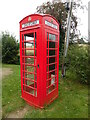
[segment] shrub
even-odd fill
[[[5,63],[11,64],[9,63],[13,64],[17,64],[18,62],[18,51],[19,53],[18,49],[18,45],[16,41],[15,36],[14,38],[11,34],[10,36],[9,33],[2,33],[2,62]]]
[[[89,42],[88,49],[88,66],[87,73],[88,83],[90,86],[90,44]]]
[[[0,65],[2,63],[2,41],[0,36]],[[2,66],[0,66],[0,67],[1,67]]]
[[[88,68],[89,70],[88,65],[89,67],[88,58],[88,45],[84,46],[86,45],[81,46],[77,45],[70,45],[67,56],[66,61],[67,64],[66,65],[68,70],[71,71],[71,74],[74,74],[72,73],[76,74],[76,78],[81,82],[84,83],[88,83],[88,77],[87,79],[88,74],[87,76],[88,72]]]

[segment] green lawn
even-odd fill
[[[10,111],[15,111],[17,109],[21,107],[24,107],[26,103],[20,98],[21,94],[20,83],[20,66],[18,65],[3,65],[3,67],[8,68],[8,67],[12,69],[13,70],[13,74],[11,74],[8,76],[4,77],[4,79],[2,81],[2,103],[3,117],[6,117],[7,113],[12,112]]]
[[[85,85],[80,84],[75,81],[69,80],[68,78],[66,79],[59,79],[59,96],[54,102],[43,109],[35,109],[35,108],[30,106],[29,110],[27,112],[24,116],[26,118],[87,118],[88,116],[88,87]],[[5,65],[4,63],[3,67],[8,67],[12,69],[13,70],[13,74],[10,75],[3,78],[2,83],[2,101],[3,117],[6,117],[10,112],[18,110],[25,107],[23,106],[26,106],[26,102],[20,98],[21,94],[20,83],[20,66],[18,65]]]

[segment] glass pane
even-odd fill
[[[52,63],[56,62],[55,61],[55,57],[51,57],[50,59],[49,57],[49,64]]]
[[[51,74],[51,78],[47,81],[47,87],[51,86],[49,85],[55,84],[55,75]]]
[[[34,82],[30,81],[31,80],[26,80],[28,86],[30,86],[34,87]]]
[[[55,54],[55,50],[49,50],[49,56],[54,56]]]
[[[56,36],[53,34],[49,34],[49,40],[54,40],[55,42]]]
[[[35,76],[34,80],[37,81],[37,74],[35,74]]]
[[[30,34],[25,34],[24,36],[24,40],[27,40],[25,41],[30,40],[34,40],[34,33],[28,33]]]
[[[34,80],[34,74],[30,74],[26,73],[26,78],[28,78]]]
[[[47,81],[47,87],[51,85],[51,79]]]
[[[25,91],[33,95],[34,95],[34,89],[29,87],[30,86],[26,86],[24,85],[23,87]]]
[[[52,85],[48,88],[48,93],[52,92],[56,87],[56,83]]]
[[[34,58],[25,58],[25,62],[26,64],[30,64],[34,65]]]
[[[24,45],[23,43],[24,48],[21,50],[23,51],[22,54],[23,52],[23,59],[22,57],[23,63],[23,70],[26,70],[23,72],[23,76],[24,80],[23,79],[24,87],[23,85],[24,90],[30,94],[35,95],[33,96],[37,96],[37,92],[36,87],[37,89],[37,82],[36,84],[37,78],[37,73],[36,75],[37,71],[36,67],[37,63],[37,57],[36,59],[37,52],[37,48],[36,50],[37,44],[36,39],[37,35],[36,37],[36,31],[35,33],[25,34],[24,37],[24,43],[23,41]],[[28,56],[26,57],[24,57],[24,56]]]
[[[57,43],[49,41],[49,48],[55,48],[55,44]]]
[[[26,66],[26,70],[29,72],[34,72],[34,66]]]
[[[51,77],[51,86],[52,84],[55,85],[55,75],[52,74]]]
[[[37,90],[33,91],[35,92],[35,96],[37,97]]]
[[[34,84],[33,84],[29,86],[27,85],[23,85],[23,87],[24,91],[25,91],[34,96],[37,96],[37,90],[34,89]]]
[[[34,49],[32,50],[26,50],[25,54],[27,55],[25,56],[34,56]]]
[[[49,65],[49,71],[52,71],[50,70],[55,70],[55,64],[51,65]],[[55,74],[55,72],[53,71],[52,74]]]
[[[27,49],[31,48],[34,48],[34,41],[32,42],[25,42],[24,44],[24,48],[29,48]]]
[[[49,44],[47,46],[48,50],[47,48],[47,56],[49,56],[51,57],[47,57],[47,63],[48,65],[49,63],[49,67],[47,64],[47,80],[48,80],[46,86],[47,84],[47,94],[48,94],[53,91],[56,87],[56,83],[57,69],[56,71],[57,65],[56,66],[57,58],[57,51],[56,47],[57,49],[56,35],[49,33]],[[48,40],[47,38],[47,42],[48,44]],[[49,55],[48,54],[49,51]]]

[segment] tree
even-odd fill
[[[61,60],[62,58],[63,53],[64,49],[65,34],[67,26],[67,17],[68,9],[66,9],[67,7],[67,2],[61,2],[61,0],[53,0],[52,2],[48,1],[49,2],[44,3],[41,5],[37,7],[37,11],[38,13],[49,14],[55,17],[58,21],[60,25],[59,27],[60,33],[59,52],[60,50]],[[77,40],[78,36],[80,33],[81,32],[77,30],[77,28],[78,18],[74,15],[74,11],[76,13],[78,8],[82,9],[82,11],[85,7],[82,3],[82,1],[80,0],[77,1],[79,2],[74,2],[73,4],[73,8],[71,22],[70,38],[70,42],[74,43],[72,42],[76,40]],[[61,61],[60,63],[62,63]]]
[[[2,33],[2,61],[3,63],[7,63],[16,64],[18,61],[18,45],[16,41],[15,37],[6,32],[4,33]]]
[[[53,16],[57,19],[60,24],[60,43],[62,43],[64,43],[65,33],[67,26],[67,15],[68,11],[67,4],[69,2],[61,2],[61,0],[52,0],[52,2],[48,1],[49,2],[44,3],[41,5],[37,7],[37,12],[40,13],[49,14]],[[73,2],[73,9],[72,13],[71,24],[70,37],[71,41],[75,40],[79,37],[77,36],[80,35],[80,31],[77,30],[77,23],[79,23],[80,18],[78,18],[73,14],[76,13],[77,13],[77,9],[83,9],[81,10],[85,11],[83,10],[88,8],[84,5],[83,6],[82,0],[78,0],[77,2]],[[60,44],[60,48],[62,45]]]
[[[67,25],[66,27],[67,23],[67,14],[66,3],[67,2],[63,3],[59,0],[56,1],[54,0],[51,2],[49,2],[49,1],[45,3],[44,3],[40,6],[37,7],[37,12],[40,13],[49,14],[53,16],[57,19],[60,24],[59,28],[60,30],[60,52],[62,47],[63,50],[63,45],[65,37],[65,33],[66,29]],[[77,25],[77,17],[72,14],[71,25],[71,30],[72,28],[70,35],[72,39],[76,36],[78,35],[76,34],[75,33]],[[74,9],[77,9],[75,8],[76,4],[74,4]]]

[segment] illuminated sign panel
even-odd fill
[[[46,20],[45,19],[45,24],[53,28],[57,29],[57,25],[54,24],[49,22]]]
[[[39,20],[34,20],[36,21],[25,23],[26,24],[22,24],[22,28],[23,28],[36,25],[39,24]]]

